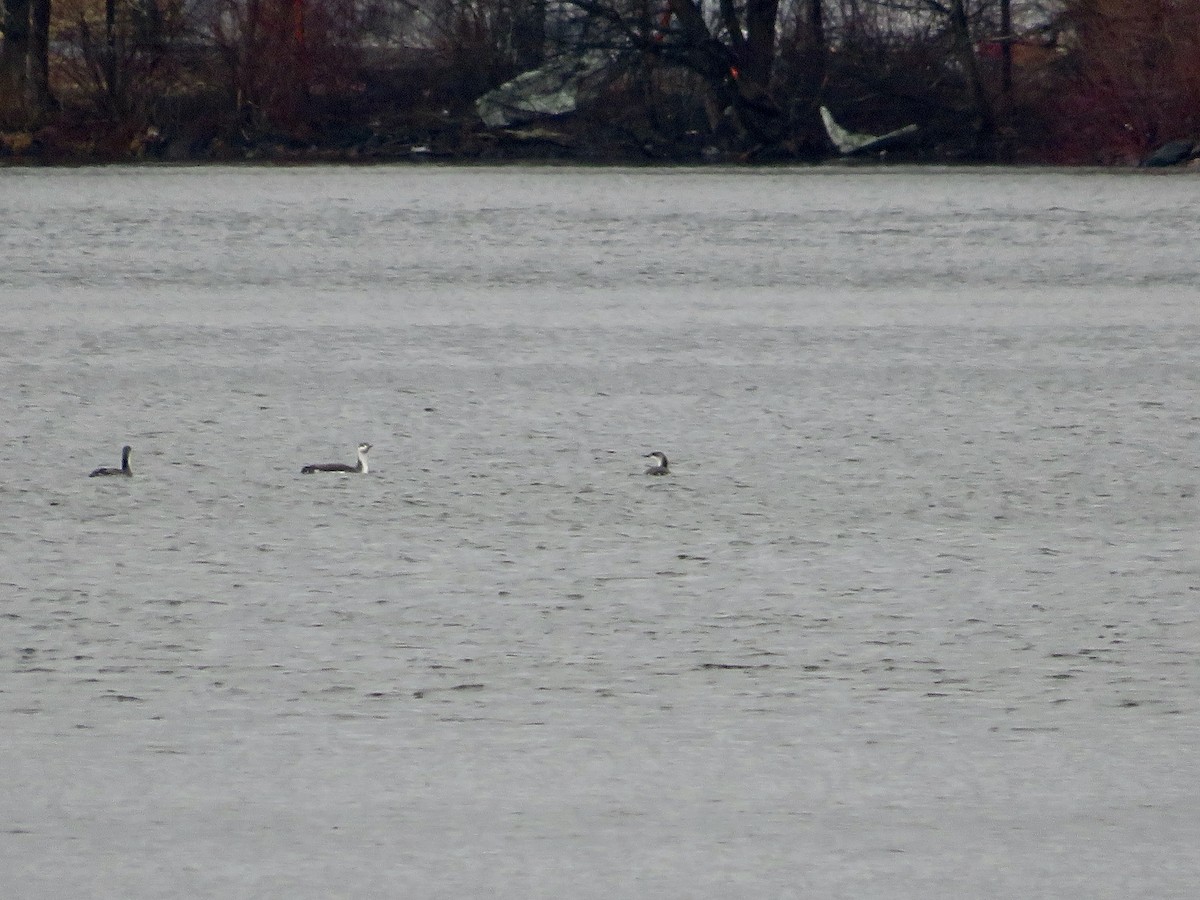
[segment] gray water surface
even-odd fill
[[[1200,874],[1200,526],[1200,262],[1194,234],[1200,183],[1195,177],[1011,171],[427,169],[405,168],[0,170],[0,442],[6,467],[0,478],[0,865],[6,896],[121,898],[1193,897]],[[360,439],[374,444],[368,476],[300,476],[302,463],[352,460]],[[118,464],[121,444],[133,444],[134,479],[88,479],[92,467]],[[644,477],[644,452],[668,453],[673,475]]]

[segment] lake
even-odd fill
[[[1200,182],[1194,174],[992,169],[619,169],[377,167],[0,169],[0,443],[0,730],[5,735],[0,872],[19,898],[670,898],[1193,897],[1200,872],[1200,456],[1200,262],[1194,229]],[[299,474],[307,462],[353,462],[357,442],[371,442],[369,474]],[[121,445],[131,444],[134,478],[87,478],[96,465],[119,465]],[[670,456],[670,476],[642,475],[654,449]]]

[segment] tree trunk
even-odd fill
[[[0,45],[0,113],[7,117],[24,118],[27,112],[27,89],[30,40],[30,0],[4,0],[3,41]]]
[[[811,57],[809,67],[811,73],[810,78],[809,91],[813,104],[818,103],[823,88],[827,70],[828,55],[824,22],[823,0],[810,0],[808,23],[808,51]]]
[[[28,71],[31,100],[36,109],[41,112],[47,112],[57,108],[58,104],[49,84],[49,32],[51,12],[51,0],[32,0],[31,11],[32,39],[29,54],[29,64]]]
[[[1001,0],[1000,10],[1001,20],[1001,48],[1002,68],[1001,89],[1003,94],[1005,107],[1009,105],[1013,82],[1013,68],[1012,43],[1013,39],[1011,21],[1011,0]]]
[[[779,0],[748,0],[745,13],[745,22],[747,35],[742,77],[752,83],[758,91],[766,92],[770,90],[775,53],[776,35],[776,26]]]
[[[729,75],[729,67],[732,61],[725,47],[711,35],[700,7],[691,0],[667,0],[668,6],[680,25],[683,33],[690,67],[711,82],[725,80]]]
[[[542,65],[545,55],[546,15],[546,0],[522,0],[516,7],[514,15],[512,45],[514,60],[518,69],[524,71],[536,69]]]
[[[110,109],[115,116],[118,111],[118,102],[120,98],[120,92],[117,83],[118,71],[117,48],[116,15],[116,0],[105,0],[105,31],[104,74]]]
[[[720,13],[729,47],[710,37],[702,48],[713,56],[713,71],[719,75],[741,127],[760,145],[774,144],[783,138],[786,125],[782,112],[769,93],[774,60],[778,0],[748,0],[742,10],[731,0],[720,0]],[[686,5],[693,7],[693,13],[703,21],[702,5],[696,0],[687,0]],[[719,90],[713,78],[709,76],[711,90]]]
[[[704,105],[711,106],[710,120],[732,121],[744,140],[747,136],[758,149],[775,146],[787,136],[787,118],[770,93],[775,53],[779,0],[718,0],[717,21],[712,21],[706,0],[664,0],[665,11],[649,14],[650,4],[628,15],[624,5],[608,0],[567,0],[572,5],[632,40],[635,46],[662,59],[669,65],[684,67],[702,78],[709,96]]]
[[[950,24],[954,51],[965,74],[975,110],[974,139],[976,156],[991,157],[994,148],[995,126],[994,112],[986,88],[970,34],[969,22],[966,12],[964,0],[951,0],[949,7]]]

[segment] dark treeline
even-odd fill
[[[21,159],[321,159],[557,157],[586,160],[815,160],[838,153],[822,120],[822,106],[849,132],[879,135],[914,124],[887,152],[907,159],[1126,164],[1173,140],[1187,150],[1200,135],[1200,0],[4,0],[0,54],[0,156]]]

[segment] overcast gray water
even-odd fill
[[[0,882],[10,898],[831,898],[1194,897],[1200,873],[1200,269],[1196,176],[1018,171],[440,169],[434,167],[0,170]],[[303,463],[352,460],[359,440],[373,443],[369,475],[299,475]],[[133,479],[86,477],[95,465],[119,465],[123,443],[133,445]],[[642,476],[651,449],[669,454],[671,476]]]

